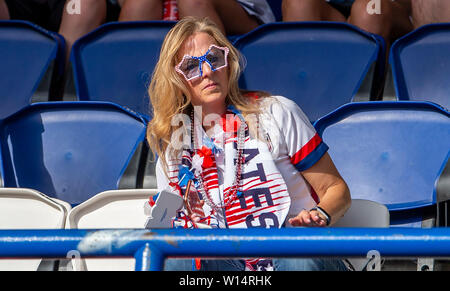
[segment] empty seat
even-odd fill
[[[39,192],[29,189],[5,188],[0,188],[0,229],[60,229],[64,228],[67,210],[64,206],[60,204]],[[0,259],[0,271],[36,271],[41,263],[41,259],[22,259],[16,260],[4,259]]]
[[[271,23],[263,25],[235,41],[235,45],[244,54],[246,61],[246,66],[240,81],[241,87],[250,90],[263,90],[276,95],[282,95],[295,101],[303,110],[312,122],[342,105],[352,101],[365,78],[373,80],[373,74],[368,74],[371,68],[375,68],[381,57],[381,46],[376,37],[362,31],[355,27],[345,23],[317,22],[294,22],[292,23]]]
[[[363,199],[352,199],[352,203],[350,207],[343,217],[340,218],[332,227],[346,227],[369,228],[381,228],[390,226],[389,211],[385,205],[377,202]]]
[[[96,30],[81,38],[74,44],[71,57],[73,67],[76,89],[79,100],[90,101],[110,101],[127,107],[141,114],[148,116],[150,112],[149,96],[147,92],[153,71],[158,59],[161,46],[165,36],[175,22],[156,21],[154,22],[117,22],[105,24]]]
[[[138,145],[144,140],[146,125],[143,118],[112,103],[96,102],[52,102],[50,103],[35,103],[6,119],[0,127],[0,137],[2,146],[4,185],[8,187],[22,187],[35,189],[51,197],[57,198],[74,205],[82,202],[99,192],[117,189],[119,181]]]
[[[423,26],[395,42],[391,49],[390,61],[394,82],[396,92],[398,100],[427,101],[434,102],[443,106],[448,110],[450,106],[450,23],[442,23]]]
[[[436,205],[435,184],[442,169],[442,165],[448,157],[450,141],[450,124],[449,113],[432,103],[422,102],[362,102],[344,105],[337,110],[316,122],[315,126],[319,133],[330,148],[329,152],[337,168],[349,186],[353,198],[372,200],[386,205],[391,212],[391,225],[409,224],[414,223],[419,226],[424,218],[425,208]]]
[[[370,228],[385,228],[390,226],[390,218],[389,211],[385,205],[373,201],[361,199],[352,199],[352,204],[343,217],[340,218],[332,227],[347,227]],[[365,270],[371,259],[363,258],[350,258],[345,261],[351,264],[351,266],[354,270],[359,271]]]
[[[140,189],[138,190],[128,190],[108,191],[98,194],[81,204],[71,210],[68,217],[68,228],[89,229],[143,229],[147,218],[144,213],[144,204],[149,198],[158,192],[152,189]],[[87,259],[83,260],[73,259],[73,266],[74,270],[115,270],[130,271],[135,269],[135,263],[133,258],[124,258],[120,259]]]
[[[62,40],[57,34],[49,32],[31,23],[24,21],[0,21],[0,100],[1,104],[0,109],[0,120],[16,112],[29,104],[32,97],[49,67],[53,61],[58,60],[56,67],[60,66],[64,58],[62,44]],[[59,67],[59,73],[63,72]]]

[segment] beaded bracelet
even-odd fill
[[[314,210],[317,211],[325,217],[326,221],[326,224],[328,227],[331,222],[331,216],[322,208],[318,206],[315,207],[309,210],[312,211]]]

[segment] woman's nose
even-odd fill
[[[207,62],[203,62],[202,67],[202,75],[203,79],[205,77],[209,77],[213,72],[210,66]]]

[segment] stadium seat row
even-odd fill
[[[148,198],[156,194],[156,190],[149,189],[109,191],[100,193],[74,208],[60,200],[52,199],[37,191],[26,189],[1,188],[0,193],[0,229],[113,229],[109,232],[102,231],[102,236],[109,235],[116,238],[127,233],[129,229],[142,229],[146,217],[142,209]],[[82,258],[76,250],[72,250],[67,254],[66,258],[58,261],[37,259],[26,260],[0,259],[0,270],[7,271],[32,271],[36,270],[83,271],[87,270],[102,271],[129,271],[135,269],[135,262],[133,258],[104,258],[98,259]],[[353,199],[351,207],[346,214],[334,227],[389,227],[389,210],[383,205],[372,201],[361,199]],[[356,270],[363,270],[367,264],[367,259],[361,258],[350,258],[346,261]],[[101,239],[94,234],[89,240]]]
[[[31,188],[76,206],[103,191],[118,189],[121,179],[140,144],[145,144],[146,122],[141,116],[118,105],[107,102],[60,102],[34,103],[4,120],[0,125],[0,168],[4,188]],[[434,205],[449,198],[436,193],[437,182],[448,160],[450,140],[450,113],[433,103],[406,101],[373,101],[347,103],[314,123],[318,132],[330,147],[330,154],[350,188],[353,198],[361,198],[384,203],[392,212],[411,211]],[[422,215],[408,213],[408,222],[422,223]],[[402,224],[402,221],[392,221],[392,224]]]
[[[98,194],[74,208],[62,201],[50,198],[40,192],[28,189],[18,188],[0,188],[0,229],[113,229],[109,232],[102,232],[101,236],[109,235],[117,238],[131,229],[142,229],[146,218],[144,214],[143,207],[150,197],[156,194],[156,190],[151,189],[107,191]],[[66,256],[67,260],[54,261],[38,259],[26,260],[0,259],[0,270],[30,271],[37,270],[83,271],[87,270],[116,271],[126,271],[134,270],[135,262],[133,258],[103,259],[81,258],[77,250],[72,250]],[[333,227],[389,227],[389,213],[387,208],[383,205],[372,201],[360,199],[354,199],[351,207],[344,217]],[[348,260],[354,269],[361,270],[367,265],[367,259],[352,258]],[[93,240],[101,239],[94,234],[88,239]],[[96,248],[100,247],[100,242],[96,240]]]
[[[143,229],[146,218],[143,209],[144,203],[157,192],[151,189],[108,191],[100,193],[76,207],[72,208],[69,204],[57,199],[51,198],[37,191],[23,188],[0,188],[0,229],[110,229]],[[93,259],[81,260],[76,254],[76,249],[67,254],[67,258],[76,258],[71,261],[61,261],[60,270],[134,270],[134,260],[129,258],[104,260],[100,259]],[[0,270],[46,270],[50,264],[51,268],[55,268],[53,261],[44,261],[40,259],[26,260],[9,260],[0,259]]]
[[[252,90],[263,90],[295,100],[313,122],[342,105],[353,101],[378,99],[377,93],[383,85],[386,54],[384,41],[378,36],[367,33],[349,24],[328,22],[300,22],[296,23],[272,23],[261,26],[247,34],[239,37],[233,41],[246,58],[246,67],[240,82],[242,88]],[[147,90],[163,39],[175,22],[134,22],[122,23],[113,22],[104,25],[78,40],[73,47],[71,58],[77,95],[77,99],[83,101],[110,101],[126,107],[148,118],[150,107]],[[30,23],[21,21],[2,21],[0,25],[0,53],[2,64],[0,68],[0,82],[2,105],[0,112],[0,119],[7,117],[27,105],[46,71],[53,62],[53,73],[52,81],[61,79],[64,64],[64,39],[55,33],[48,32]],[[449,24],[435,24],[422,27],[394,43],[390,52],[390,63],[397,100],[423,100],[435,102],[448,109],[450,98],[449,66],[450,58],[447,53],[450,43]]]

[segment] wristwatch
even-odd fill
[[[322,208],[318,206],[311,208],[310,211],[316,211],[320,213],[325,219],[326,221],[326,225],[329,226],[331,222],[331,216]]]

